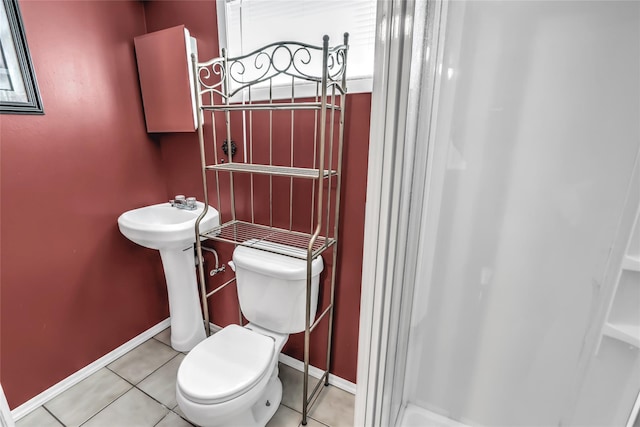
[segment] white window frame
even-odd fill
[[[228,46],[227,16],[226,7],[226,0],[216,0],[216,10],[218,29],[218,38],[220,53]],[[373,68],[370,77],[348,78],[348,71],[347,74],[347,90],[349,94],[358,93],[371,93],[373,86]],[[316,85],[312,83],[296,82],[295,87],[295,98],[312,97],[316,95]],[[272,99],[286,99],[291,97],[291,90],[290,86],[284,87],[278,87],[274,86],[272,94]],[[252,90],[252,100],[264,100],[269,99],[268,88],[261,89],[259,88]],[[231,99],[232,103],[241,101],[241,93]],[[317,44],[320,45],[321,41]]]

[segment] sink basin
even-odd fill
[[[196,202],[196,210],[180,209],[165,203],[148,206],[125,212],[118,219],[118,225],[122,234],[130,240],[147,248],[159,250],[166,279],[171,327],[171,346],[178,351],[190,351],[193,347],[206,338],[199,300],[195,266],[194,248],[195,238],[195,223],[205,206],[202,202]],[[209,205],[207,213],[201,222],[201,229],[208,231],[219,224],[219,213]]]
[[[119,228],[122,234],[130,240],[144,247],[157,250],[170,248],[183,249],[195,243],[195,221],[204,209],[204,203],[196,202],[197,209],[193,210],[180,209],[172,206],[169,202],[143,207],[125,212],[118,219]],[[209,230],[219,224],[219,213],[210,206],[207,213],[201,222],[201,230]]]

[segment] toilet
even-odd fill
[[[183,360],[178,371],[176,383],[176,396],[179,407],[190,421],[203,427],[226,426],[265,426],[279,406],[282,396],[282,385],[278,377],[278,357],[290,334],[305,331],[307,261],[267,251],[276,251],[296,256],[306,256],[306,251],[283,245],[248,240],[244,246],[238,246],[233,253],[233,264],[236,274],[236,284],[240,306],[243,314],[249,323],[244,326],[229,325],[196,345]],[[322,257],[317,257],[312,263],[310,322],[315,318],[318,298],[319,276],[323,269]]]

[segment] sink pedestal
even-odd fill
[[[200,303],[195,268],[194,244],[196,240],[195,223],[206,207],[204,203],[195,201],[195,209],[181,209],[170,203],[162,203],[143,207],[124,212],[118,219],[118,225],[122,234],[130,240],[144,247],[160,251],[167,286],[171,323],[171,346],[178,351],[189,351],[197,344],[206,338]],[[219,212],[210,206],[199,224],[202,229],[209,230],[220,224]]]
[[[198,292],[198,285],[196,277],[193,245],[183,249],[160,249],[160,253],[167,284],[171,326],[171,347],[178,351],[189,351],[197,344],[206,338]]]

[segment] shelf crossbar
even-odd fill
[[[298,178],[313,179],[317,179],[321,178],[319,169],[281,166],[231,162],[205,166],[207,170],[234,172],[257,174]],[[329,176],[335,176],[337,172],[334,170],[324,170],[322,174],[322,178],[326,178]]]
[[[322,102],[298,102],[296,103],[271,103],[249,104],[210,105],[203,105],[201,108],[206,111],[238,111],[261,110],[319,110],[323,108]],[[323,107],[330,110],[340,111],[341,107],[337,105],[327,104]]]

